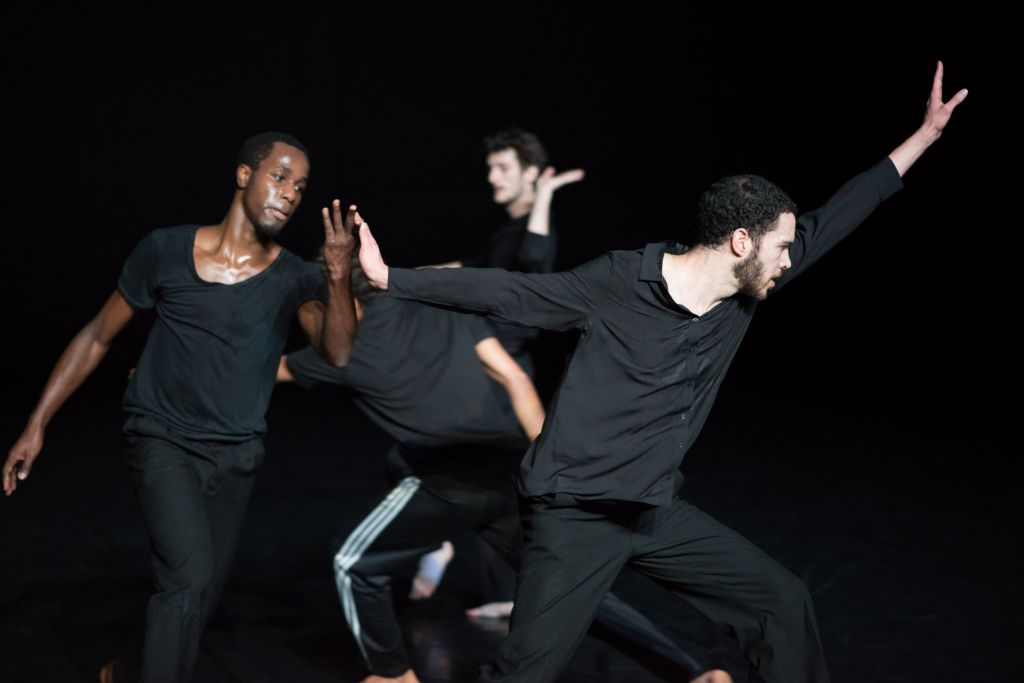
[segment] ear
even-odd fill
[[[730,246],[734,255],[744,259],[753,247],[753,242],[746,228],[739,228],[734,230],[730,239]]]
[[[523,172],[523,178],[526,183],[532,184],[536,182],[540,174],[540,168],[535,165],[529,165]]]
[[[252,169],[246,164],[239,164],[236,170],[236,184],[239,189],[243,189],[247,187],[247,185],[251,178],[252,174]]]

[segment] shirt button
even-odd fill
[[[682,413],[679,418],[683,421],[685,421],[687,417],[686,413]]]

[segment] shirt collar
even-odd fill
[[[675,242],[658,242],[647,244],[644,249],[640,270],[639,279],[643,281],[662,282],[662,267],[663,257],[666,251],[673,254],[682,254],[689,250],[688,246]]]

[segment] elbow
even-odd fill
[[[336,368],[341,368],[347,365],[351,356],[350,349],[348,349],[340,353],[323,353],[321,354],[325,361],[333,367]]]
[[[351,357],[352,343],[338,344],[333,345],[327,344],[318,349],[320,356],[330,365],[335,368],[341,368],[347,365]]]

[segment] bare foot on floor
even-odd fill
[[[472,618],[481,619],[506,619],[510,617],[514,604],[511,600],[507,602],[497,602],[489,603],[470,609],[466,609],[466,615]]]
[[[419,679],[411,669],[410,669],[397,677],[384,677],[376,675],[371,675],[363,679],[360,683],[420,683]]]
[[[413,600],[418,600],[430,598],[439,584],[448,564],[454,556],[454,547],[449,541],[444,541],[441,548],[420,558],[418,571],[412,582],[409,598]]]
[[[705,672],[696,678],[692,679],[691,683],[733,683],[733,678],[724,670],[717,669]]]

